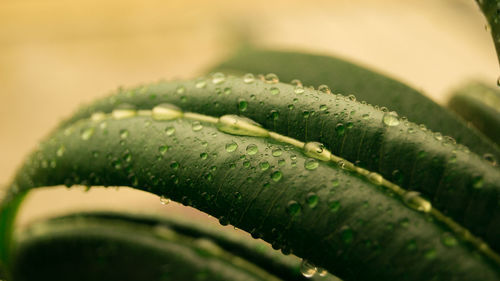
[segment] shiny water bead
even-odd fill
[[[331,94],[331,92],[330,88],[326,85],[321,85],[318,87],[318,91],[320,91],[322,93],[327,94]]]
[[[160,202],[162,205],[166,205],[170,203],[171,200],[162,195],[160,198]]]
[[[372,172],[368,174],[368,179],[373,183],[377,185],[381,185],[383,182],[383,178],[380,174],[373,172]]]
[[[240,100],[238,103],[238,110],[242,112],[245,111],[246,111],[246,110],[248,106],[248,102],[245,100]]]
[[[292,200],[288,202],[287,206],[287,210],[288,214],[292,216],[296,216],[296,215],[300,214],[301,208],[302,208],[300,204],[296,201],[294,200]]]
[[[206,80],[202,78],[198,79],[195,83],[195,87],[199,89],[207,87],[206,86]]]
[[[269,132],[265,129],[261,127],[261,125],[250,119],[243,117],[235,115],[225,115],[220,117],[217,124],[217,128],[221,131],[227,133],[237,135],[254,136],[265,137],[269,136]]]
[[[297,86],[303,87],[303,86],[302,82],[298,79],[293,79],[291,82],[292,85]]]
[[[225,145],[225,149],[226,151],[232,153],[230,152],[234,152],[238,147],[238,144],[234,142],[230,142],[232,143],[229,143]]]
[[[203,124],[202,126],[201,122],[197,121],[194,121],[192,124],[192,130],[196,132],[197,132],[203,129]]]
[[[277,75],[273,73],[269,73],[265,75],[264,80],[266,83],[271,84],[275,84],[279,82],[279,79]]]
[[[169,136],[173,135],[175,132],[175,127],[167,127],[165,130],[166,135]]]
[[[255,155],[258,151],[258,147],[254,144],[249,144],[246,149],[247,154],[250,155]]]
[[[243,76],[243,82],[246,84],[250,84],[254,82],[255,80],[255,78],[253,74],[252,73],[248,73]]]
[[[329,272],[325,269],[320,267],[317,267],[317,274],[321,277],[325,277],[328,273]]]
[[[105,119],[106,118],[106,114],[103,112],[96,112],[91,115],[91,120],[94,121],[101,121]]]
[[[490,154],[491,153],[487,153],[483,155],[483,159],[487,161],[493,166],[497,166],[497,161],[494,155]]]
[[[273,181],[277,182],[281,180],[283,175],[282,174],[280,171],[276,171],[271,174],[271,179],[272,177]]]
[[[171,120],[176,119],[182,117],[183,113],[182,110],[178,107],[172,104],[165,103],[155,106],[152,110],[152,118],[155,120]]]
[[[304,163],[304,165],[305,169],[310,170],[316,170],[314,169],[318,168],[319,164],[317,160],[312,158],[308,158]]]
[[[129,104],[122,104],[113,110],[111,114],[114,119],[119,120],[123,119],[128,118],[134,117],[136,115],[136,111],[134,106]]]
[[[275,87],[272,87],[270,90],[271,95],[278,95],[280,92],[279,88]]]
[[[58,157],[62,157],[64,154],[66,150],[64,146],[60,146],[56,152],[56,154]]]
[[[94,127],[90,127],[85,129],[81,132],[81,136],[82,140],[89,140],[92,136],[94,133],[94,129],[95,131]]]
[[[212,74],[212,83],[216,85],[217,85],[221,84],[225,82],[226,78],[224,74],[220,72],[219,72]]]
[[[404,194],[403,199],[404,203],[409,207],[415,210],[426,213],[430,212],[432,210],[432,206],[430,202],[425,199],[421,197],[419,192],[411,191],[409,191]]]
[[[311,278],[317,273],[317,269],[315,265],[304,259],[303,259],[300,266],[300,270],[302,275],[307,278]]]
[[[309,142],[305,143],[303,148],[306,155],[323,161],[329,161],[331,156],[332,155],[330,151],[326,149],[322,143],[316,142]]]
[[[393,111],[392,112],[388,112],[384,113],[383,118],[383,123],[387,126],[398,126],[400,123],[400,121],[397,113]]]

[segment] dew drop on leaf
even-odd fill
[[[316,266],[308,261],[304,259],[303,259],[301,263],[300,270],[302,275],[307,278],[311,278],[316,274],[317,270]]]
[[[258,151],[258,147],[254,144],[249,144],[246,149],[247,154],[250,155],[255,155]]]
[[[243,76],[243,82],[246,84],[250,84],[254,82],[255,80],[255,78],[253,74],[249,73],[248,73]]]
[[[152,110],[152,118],[159,121],[166,120],[171,120],[176,119],[182,117],[183,113],[181,109],[178,107],[172,104],[171,104],[166,103],[155,106]]]
[[[393,112],[385,112],[383,116],[383,123],[387,126],[398,126],[400,123],[399,118],[396,112],[392,111]]]
[[[233,142],[229,143],[225,145],[225,150],[230,153],[235,151],[236,150],[238,146],[237,143]]]

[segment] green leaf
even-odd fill
[[[242,49],[235,55],[213,69],[213,70],[241,74],[248,72],[256,74],[263,73],[276,73],[282,81],[289,82],[299,78],[304,85],[311,85],[317,87],[323,84],[330,86],[334,93],[340,93],[346,96],[354,94],[358,100],[363,100],[370,104],[388,108],[391,112],[393,110],[417,124],[424,124],[431,130],[453,137],[457,142],[467,146],[473,151],[481,155],[486,154],[493,154],[496,159],[500,159],[500,148],[476,129],[468,127],[466,123],[453,113],[440,106],[416,90],[404,84],[368,69],[341,59],[332,57],[288,51],[279,51],[259,49],[248,47]]]
[[[471,83],[455,91],[448,103],[449,107],[466,120],[470,122],[492,140],[498,144],[500,144],[500,92],[482,83],[477,82]],[[490,160],[496,162],[495,158]]]
[[[28,160],[17,176],[8,200],[31,188],[61,184],[108,185],[125,185],[148,191],[194,207],[217,217],[222,224],[231,224],[267,241],[285,253],[294,253],[346,280],[396,280],[463,279],[498,280],[498,255],[479,239],[444,215],[418,194],[403,189],[373,172],[380,171],[391,176],[395,166],[403,172],[413,171],[414,175],[406,174],[406,184],[437,193],[432,202],[441,202],[448,214],[461,213],[473,230],[483,229],[489,242],[495,242],[498,236],[488,236],[496,222],[485,214],[498,213],[498,169],[454,143],[391,114],[343,97],[306,90],[298,95],[291,85],[275,83],[275,77],[267,77],[267,82],[243,80],[216,74],[211,79],[155,84],[123,92],[87,107],[50,136]],[[376,168],[369,171],[330,153],[327,149],[361,161],[360,165]],[[247,120],[222,115],[240,113],[263,124],[263,128]],[[300,140],[322,141],[326,147],[312,142],[304,143]],[[170,105],[156,106],[164,102],[178,105],[183,111]],[[132,105],[141,110],[129,109]]]
[[[490,31],[494,42],[499,60],[500,61],[500,0],[476,0],[476,1],[481,9],[488,22]]]
[[[251,83],[244,79],[228,77],[218,83],[213,83],[213,77],[181,82],[161,82],[123,91],[83,108],[62,125],[68,125],[82,118],[87,118],[97,112],[110,112],[119,107],[133,107],[139,109],[150,109],[159,104],[167,102],[178,105],[184,110],[214,116],[221,116],[227,114],[241,114],[261,124],[265,128],[301,141],[314,141],[322,143],[335,154],[373,172],[379,173],[385,178],[406,189],[419,191],[437,208],[484,239],[496,250],[500,250],[500,205],[497,200],[500,196],[500,171],[490,163],[438,132],[434,132],[367,104],[360,103],[348,97],[330,94],[280,83],[273,83],[276,77],[268,77],[268,81],[255,80]],[[216,73],[215,78],[222,76]]]
[[[189,237],[178,233],[166,226],[160,224],[153,226],[125,220],[114,220],[88,217],[65,218],[37,223],[31,226],[19,236],[15,249],[12,268],[14,280],[211,280],[271,280],[275,281],[282,280],[263,270],[252,263],[219,247],[209,239]]]
[[[187,247],[190,252],[194,251],[202,254],[201,258],[207,258],[207,263],[214,259],[229,261],[237,267],[247,271],[256,272],[260,278],[303,281],[308,280],[334,281],[339,279],[329,274],[322,276],[316,275],[307,280],[300,272],[301,260],[291,255],[286,256],[272,249],[268,244],[258,240],[248,238],[240,233],[223,231],[219,228],[198,223],[181,218],[171,217],[102,212],[92,212],[65,215],[32,225],[21,233],[17,247],[22,249],[14,254],[21,258],[16,261],[17,275],[26,275],[31,273],[23,269],[33,264],[25,260],[31,260],[39,259],[37,267],[43,268],[47,275],[52,277],[62,275],[59,271],[60,264],[51,262],[51,258],[40,259],[44,252],[52,256],[56,259],[75,259],[73,268],[64,268],[65,271],[71,271],[85,280],[96,280],[94,276],[88,276],[90,267],[100,267],[101,275],[118,270],[130,280],[147,279],[135,272],[138,268],[151,274],[160,270],[166,270],[161,265],[166,263],[171,259],[168,252],[156,261],[157,256],[153,256],[153,261],[143,259],[143,254],[133,258],[130,253],[121,247],[117,247],[127,258],[126,262],[130,260],[135,260],[135,266],[125,267],[122,262],[114,260],[123,258],[114,251],[107,252],[97,251],[87,245],[89,233],[103,245],[108,245],[123,237],[123,232],[129,237],[125,240],[130,240],[129,245],[136,241],[144,241],[143,236],[153,238],[158,245],[154,251],[163,250],[165,244],[162,239]],[[109,268],[112,264],[103,264],[102,258],[96,260],[95,255],[109,255],[116,268]],[[68,239],[76,250],[70,251],[64,250]],[[193,280],[195,276],[182,276],[176,280]],[[133,248],[146,248],[146,254],[148,245],[136,243]],[[197,269],[187,272],[176,272],[172,274],[195,274]],[[82,254],[83,251],[92,254],[89,258]],[[180,266],[190,268],[193,264],[188,263]],[[113,279],[125,279],[116,275],[111,275]],[[44,247],[49,247],[50,251],[40,251]],[[41,278],[39,271],[32,271],[31,274],[37,274]],[[160,278],[146,278],[150,280],[164,280]],[[83,262],[90,265],[82,266]],[[137,227],[141,231],[134,231]],[[54,248],[61,249],[54,252]],[[261,268],[255,269],[256,265]],[[49,241],[50,243],[39,243]]]

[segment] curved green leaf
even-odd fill
[[[137,214],[106,212],[89,212],[87,213],[81,213],[71,214],[51,219],[48,224],[63,225],[68,221],[71,223],[77,221],[79,226],[88,221],[98,223],[102,225],[114,224],[115,222],[125,223],[131,226],[138,225],[142,228],[147,227],[153,235],[158,234],[163,237],[169,234],[165,238],[169,240],[178,237],[183,237],[179,243],[184,244],[194,244],[209,241],[226,252],[243,259],[281,279],[298,281],[313,280],[333,281],[338,280],[334,275],[328,274],[321,276],[317,274],[308,278],[304,277],[301,271],[301,260],[293,255],[283,255],[279,252],[272,249],[270,245],[259,240],[247,238],[239,233],[224,231],[216,227],[198,223],[184,219],[175,217],[156,216]],[[52,232],[51,227],[42,224],[47,232]],[[29,226],[34,229],[40,226]],[[17,264],[26,265],[25,263],[17,262]],[[114,230],[109,228],[108,232]],[[304,267],[304,270],[310,269]],[[182,280],[188,280],[187,277]]]
[[[488,21],[491,33],[496,48],[498,60],[500,61],[500,0],[476,0],[487,20]]]
[[[406,189],[419,191],[444,213],[486,240],[495,249],[500,250],[500,171],[489,162],[470,152],[463,146],[455,144],[454,140],[398,117],[392,113],[383,111],[370,105],[358,102],[349,97],[329,94],[275,82],[276,77],[268,77],[268,81],[252,80],[248,77],[243,79],[232,77],[226,77],[216,74],[214,79],[201,78],[194,81],[172,82],[161,82],[127,90],[122,90],[118,93],[84,108],[63,124],[68,125],[82,118],[86,118],[97,112],[110,112],[121,106],[132,106],[138,109],[150,109],[163,102],[179,105],[184,110],[214,116],[221,116],[227,114],[241,114],[261,124],[268,129],[301,141],[316,141],[322,143],[335,154],[371,171],[378,172],[387,179]]]
[[[500,94],[497,90],[480,83],[471,83],[454,92],[447,105],[458,114],[470,122],[492,140],[498,144],[500,144]]]
[[[226,251],[207,239],[196,239],[178,234],[165,226],[153,226],[122,220],[106,220],[97,218],[81,217],[47,221],[34,224],[18,236],[12,264],[13,280],[156,280],[259,280],[283,280],[263,270],[248,261]]]
[[[252,48],[243,48],[235,55],[215,68],[218,71],[224,71],[232,73],[243,74],[247,72],[254,73],[275,73],[284,81],[288,82],[298,78],[306,85],[318,86],[325,84],[331,87],[334,92],[346,95],[354,94],[357,99],[365,101],[370,104],[394,110],[409,120],[418,124],[424,124],[430,129],[452,137],[459,143],[466,145],[473,151],[481,155],[487,154],[494,155],[496,159],[500,159],[500,148],[477,130],[473,128],[469,128],[465,122],[453,113],[437,104],[418,91],[404,84],[368,69],[337,58],[289,51],[277,51]]]
[[[17,176],[9,199],[34,187],[64,184],[107,185],[122,185],[131,186],[173,199],[218,217],[221,224],[231,224],[267,241],[285,253],[293,253],[314,263],[347,280],[391,280],[466,279],[498,280],[498,257],[485,245],[433,208],[426,200],[411,192],[406,192],[379,176],[328,153],[326,149],[311,143],[304,143],[264,129],[244,120],[231,117],[218,118],[196,113],[181,112],[171,106],[157,106],[152,111],[115,110],[111,115],[95,114],[89,119],[74,120],[70,126],[57,131],[30,157]],[[186,92],[172,96],[180,99],[179,105],[184,106],[199,97],[206,102],[209,87],[198,82],[183,82],[184,89],[194,95],[182,98]],[[163,93],[154,91],[157,99],[170,97],[168,90],[179,90],[177,83],[162,83]],[[245,92],[240,80],[231,78],[225,86],[232,85],[233,94]],[[284,93],[290,90],[289,85],[272,84]],[[257,94],[262,83],[254,83],[252,94]],[[306,91],[305,96],[321,98],[317,93]],[[140,93],[134,98],[141,109]],[[145,91],[146,101],[151,101],[151,93]],[[396,126],[384,127],[389,134]],[[472,162],[474,155],[464,153]],[[385,114],[372,111],[380,118]]]

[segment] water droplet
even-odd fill
[[[111,114],[114,119],[119,120],[127,118],[133,117],[136,115],[136,111],[134,106],[129,104],[122,104],[120,105],[112,111],[112,114]]]
[[[329,108],[325,105],[320,105],[319,109],[321,110],[319,111],[325,111]]]
[[[300,95],[304,93],[305,91],[302,85],[297,85],[296,87],[295,85],[294,92],[294,93]]]
[[[279,115],[280,115],[278,111],[276,110],[271,110],[270,114],[270,118],[273,120],[277,120],[279,119]]]
[[[335,130],[337,134],[337,135],[342,136],[343,136],[345,132],[345,128],[343,124],[342,123],[338,123],[335,128]]]
[[[301,205],[296,201],[292,200],[288,202],[287,207],[287,211],[289,215],[294,216],[298,215],[299,214],[301,210]]]
[[[159,146],[158,150],[160,154],[164,155],[168,150],[169,147],[166,145],[163,145]]]
[[[318,142],[308,142],[306,143],[305,143],[303,148],[306,155],[323,161],[329,161],[331,156],[331,152],[325,148],[323,144]]]
[[[198,79],[195,83],[195,87],[199,89],[207,87],[206,86],[206,80],[204,79]]]
[[[179,167],[179,163],[175,161],[171,162],[170,166],[173,170],[177,170]]]
[[[396,112],[392,111],[393,112],[388,112],[384,113],[383,118],[383,123],[387,126],[398,126],[400,123],[399,118]]]
[[[322,93],[327,94],[331,94],[331,92],[330,88],[326,85],[322,84],[324,85],[320,85],[318,88],[318,92],[319,91]]]
[[[371,116],[367,113],[366,113],[362,115],[362,118],[366,120],[368,120],[370,117]]]
[[[170,136],[174,134],[175,132],[175,128],[173,127],[167,127],[165,130],[167,136]]]
[[[176,119],[182,117],[183,113],[181,109],[178,107],[172,104],[165,103],[155,106],[152,110],[152,118],[155,120],[171,120]]]
[[[218,72],[212,75],[212,83],[218,85],[223,83],[224,81],[225,83],[226,78],[224,74],[220,72]]]
[[[427,213],[431,211],[432,210],[432,206],[430,202],[425,199],[421,197],[419,192],[411,191],[409,191],[404,194],[403,199],[404,203],[409,207],[413,209],[418,211]]]
[[[64,146],[60,146],[56,152],[56,154],[58,157],[62,157],[64,155],[65,151],[66,150]]]
[[[226,151],[230,153],[235,151],[237,149],[238,145],[237,143],[233,142],[226,144],[225,147]]]
[[[340,209],[341,205],[340,202],[341,201],[336,200],[329,202],[329,204],[328,205],[331,211],[332,212],[336,212]]]
[[[247,154],[250,155],[255,155],[258,151],[258,147],[254,144],[249,144],[246,149]]]
[[[281,172],[280,171],[276,171],[271,174],[271,178],[276,182],[280,181],[281,180],[283,176]]]
[[[192,130],[196,132],[197,132],[203,129],[203,125],[198,121],[194,121],[192,124]]]
[[[217,124],[217,128],[221,131],[227,133],[236,135],[257,136],[262,137],[266,137],[270,134],[266,129],[262,128],[259,124],[252,120],[247,118],[234,115],[225,115],[220,117]]]
[[[457,245],[458,243],[456,238],[450,233],[444,233],[441,238],[442,244],[448,247],[452,247]]]
[[[379,174],[374,172],[370,172],[368,175],[368,179],[373,183],[377,185],[381,185],[383,182],[383,177]]]
[[[186,90],[184,86],[183,85],[179,85],[176,89],[176,93],[179,94],[184,94]]]
[[[275,148],[277,149],[272,150],[272,156],[277,157],[281,156],[282,154],[282,150],[279,148]]]
[[[279,88],[275,87],[272,87],[270,90],[271,95],[278,95],[280,92]]]
[[[349,94],[346,98],[347,100],[352,101],[354,101],[352,102],[356,101],[356,97],[355,96],[351,94],[350,96]]]
[[[308,194],[306,200],[307,203],[310,208],[315,208],[317,206],[319,199],[318,195],[316,193],[312,192]]]
[[[308,170],[315,170],[319,165],[318,161],[316,159],[311,158],[307,159],[304,163],[304,167]]]
[[[92,127],[90,127],[85,129],[84,129],[81,134],[82,141],[83,140],[89,140],[92,136],[94,134],[94,130],[96,130]]]
[[[122,139],[126,139],[129,135],[129,131],[127,129],[124,129],[120,130],[120,138]]]
[[[328,274],[328,271],[326,269],[319,267],[317,267],[317,272],[319,276],[324,277]]]
[[[246,111],[248,106],[248,104],[246,100],[240,100],[238,104],[238,110],[242,112]]]
[[[253,74],[249,73],[248,73],[243,76],[243,82],[246,84],[250,84],[254,82],[255,80],[255,78]]]
[[[264,171],[265,171],[270,168],[270,164],[266,161],[265,162],[261,162],[259,165],[261,170]]]
[[[207,159],[208,157],[208,153],[203,152],[203,153],[200,154],[200,158],[203,160]]]
[[[495,156],[489,153],[487,153],[483,155],[483,159],[487,161],[493,166],[497,166],[498,164],[496,159]]]
[[[105,119],[106,118],[106,114],[103,112],[96,112],[91,115],[91,120],[97,122],[97,121],[101,121]]]
[[[443,139],[443,137],[441,133],[437,132],[436,132],[433,134],[435,139],[439,141],[442,141]]]
[[[311,278],[317,273],[317,269],[315,265],[304,259],[303,259],[301,263],[300,270],[303,276],[307,278]]]
[[[275,84],[279,82],[279,79],[277,75],[273,73],[269,73],[265,76],[264,81],[267,83],[271,84]]]
[[[171,200],[170,199],[165,197],[162,195],[160,198],[160,202],[162,205],[166,205],[169,204]]]

